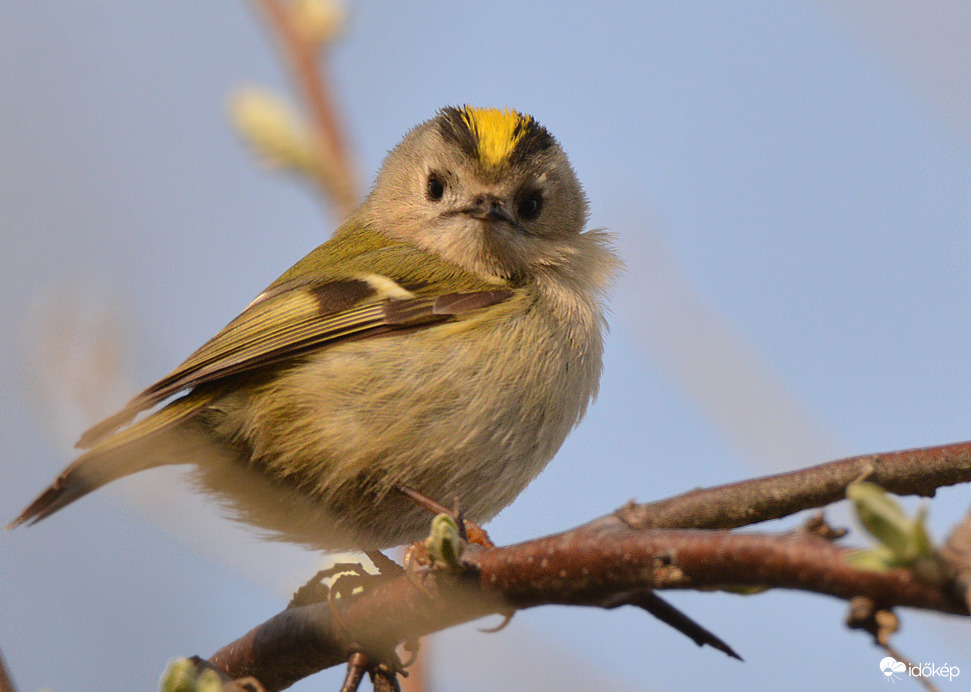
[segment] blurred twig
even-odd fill
[[[306,106],[315,140],[320,149],[320,160],[326,163],[318,169],[318,183],[324,198],[332,201],[338,221],[343,221],[359,202],[358,187],[346,144],[346,139],[332,103],[331,91],[325,72],[320,66],[322,48],[296,27],[291,4],[280,0],[254,0],[272,31],[291,74],[296,89]]]
[[[960,522],[951,532],[941,550],[943,556],[956,569],[955,588],[971,610],[971,509]]]
[[[16,692],[16,689],[7,671],[5,663],[1,652],[0,655],[0,692]]]
[[[111,298],[89,281],[77,279],[63,285],[52,285],[34,299],[28,311],[29,318],[25,330],[25,352],[27,371],[31,378],[31,391],[42,408],[41,419],[66,449],[71,449],[77,438],[77,431],[88,427],[124,402],[134,387],[131,376],[133,355],[129,336],[132,330],[124,303]]]

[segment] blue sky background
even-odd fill
[[[384,155],[407,129],[447,104],[507,105],[536,115],[563,143],[591,199],[592,224],[615,230],[628,269],[617,286],[601,397],[545,473],[488,527],[496,542],[509,543],[574,526],[620,505],[849,455],[969,439],[971,260],[971,10],[961,2],[803,2],[625,4],[349,2],[346,37],[331,50],[330,71],[363,182],[369,181]],[[333,221],[307,188],[256,167],[225,122],[225,101],[230,90],[251,82],[286,91],[286,76],[249,3],[86,3],[6,3],[0,6],[0,383],[0,520],[12,518],[70,459],[69,445],[92,416],[163,375],[332,230]],[[150,689],[170,656],[210,653],[282,608],[286,591],[311,574],[313,557],[257,542],[200,517],[206,505],[173,497],[173,477],[164,470],[117,484],[32,529],[0,535],[0,647],[21,690]],[[879,649],[843,626],[846,604],[820,596],[781,592],[746,598],[721,594],[670,593],[670,599],[736,647],[745,664],[694,644],[639,612],[544,608],[522,613],[498,636],[463,627],[430,643],[438,689],[536,689],[553,675],[563,689],[659,690],[712,688],[883,689]],[[916,661],[957,664],[966,672],[945,689],[964,688],[971,673],[968,623],[905,610],[897,646]],[[944,489],[931,504],[931,529],[942,539],[971,503],[969,488]],[[293,689],[336,689],[341,672],[333,672]],[[115,382],[91,365],[121,361],[128,379]],[[125,347],[120,355],[96,349],[104,341]]]

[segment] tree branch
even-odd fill
[[[874,483],[895,494],[933,497],[937,488],[971,481],[971,441],[947,445],[852,457],[796,471],[704,489],[695,490],[657,502],[646,504],[630,503],[618,511],[620,516],[631,528],[734,528],[788,516],[802,510],[821,507],[844,499],[846,488],[851,482],[862,479]]]
[[[843,560],[849,551],[810,534],[740,534],[720,531],[635,529],[613,514],[564,533],[511,546],[468,552],[464,574],[452,574],[434,570],[404,576],[368,587],[363,595],[338,604],[339,620],[326,603],[287,609],[214,654],[209,661],[232,678],[250,675],[257,678],[270,690],[279,690],[319,670],[345,662],[353,651],[364,651],[376,661],[388,656],[399,643],[509,608],[521,609],[549,604],[613,607],[619,594],[654,589],[740,587],[801,589],[848,600],[865,595],[884,608],[904,606],[968,616],[968,606],[944,584],[924,584],[909,570],[875,572],[856,569]]]

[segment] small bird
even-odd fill
[[[602,367],[605,294],[620,264],[604,231],[586,229],[587,197],[559,143],[532,117],[515,111],[465,106],[445,108],[410,131],[388,155],[367,198],[332,237],[290,268],[231,322],[169,374],[136,396],[120,411],[85,432],[76,446],[85,450],[9,527],[39,521],[110,481],[157,466],[188,463],[195,486],[216,498],[232,517],[252,525],[267,536],[322,550],[375,550],[417,540],[426,534],[431,515],[397,490],[404,487],[445,503],[455,502],[472,521],[485,522],[510,503],[549,462],[596,395]]]

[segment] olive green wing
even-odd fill
[[[183,391],[193,389],[191,394],[176,401],[118,435],[120,444],[125,438],[139,437],[165,428],[190,416],[222,394],[232,376],[284,362],[313,350],[346,340],[370,337],[400,330],[410,330],[460,318],[464,314],[508,300],[514,291],[504,288],[443,293],[428,285],[410,290],[388,277],[374,274],[362,274],[351,278],[300,277],[275,284],[260,296],[235,319],[173,371],[132,399],[122,410],[86,431],[75,446],[89,448],[129,423],[140,413]]]

